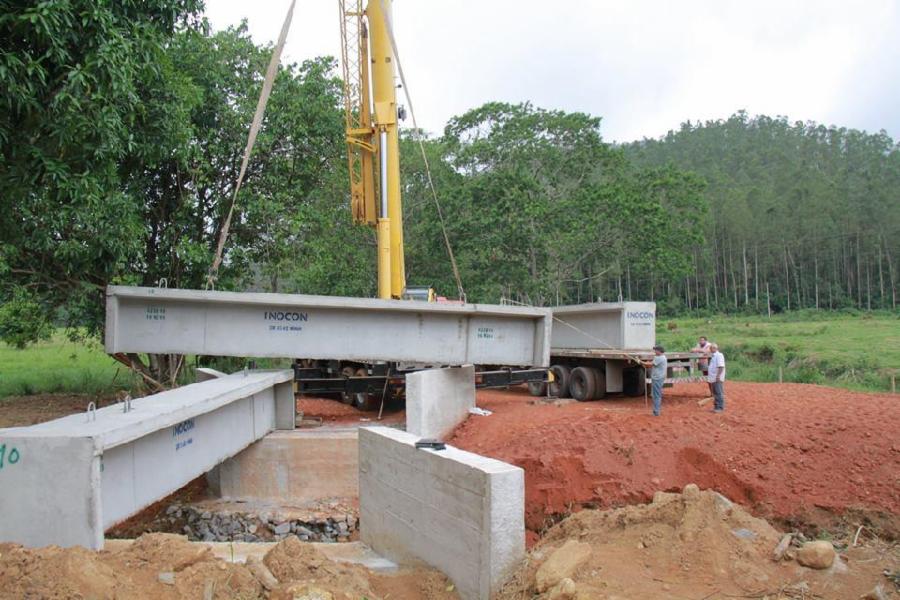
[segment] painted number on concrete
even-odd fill
[[[477,339],[494,339],[494,328],[490,327],[477,327]]]
[[[9,448],[9,452],[7,455],[7,446],[5,443],[0,446],[0,469],[3,469],[7,465],[13,465],[19,462],[20,456],[19,451],[14,447]]]
[[[165,320],[165,315],[166,309],[163,307],[156,307],[150,306],[146,308],[145,319],[147,320],[160,321]]]
[[[176,451],[193,444],[193,437],[185,437],[195,426],[194,419],[189,419],[173,426],[172,431],[173,436],[176,440]]]

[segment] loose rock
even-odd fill
[[[871,591],[860,597],[860,600],[888,600],[889,598],[888,594],[886,593],[883,584],[877,584]]]
[[[273,533],[276,535],[284,535],[291,532],[291,522],[284,522],[277,525],[273,529]]]
[[[796,559],[798,563],[809,568],[820,569],[826,569],[830,567],[834,561],[836,554],[831,542],[822,540],[807,542],[797,551]]]
[[[547,600],[571,600],[575,598],[577,593],[577,588],[575,582],[570,578],[564,578],[557,583],[547,594]]]
[[[695,500],[700,498],[700,490],[698,486],[693,483],[689,483],[683,488],[682,495],[685,500]]]
[[[544,592],[572,575],[590,556],[591,548],[589,544],[573,540],[569,540],[562,546],[553,552],[537,571],[536,576],[536,585],[538,592]]]
[[[781,539],[779,543],[776,547],[773,552],[773,560],[777,562],[781,561],[784,557],[786,552],[789,548],[791,544],[793,538],[793,534],[787,532]]]
[[[257,556],[251,555],[247,557],[246,565],[253,575],[266,590],[271,591],[278,585],[278,581],[265,564]]]

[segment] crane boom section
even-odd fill
[[[371,121],[371,104],[369,76],[368,39],[361,0],[339,0],[341,16],[342,55],[346,136],[351,196],[351,211],[354,222],[375,225],[377,217],[375,205],[375,188],[373,162],[376,149],[374,142],[374,131]]]
[[[361,0],[338,0],[341,11],[342,54],[344,69],[344,89],[346,132],[351,188],[351,206],[355,222],[376,225],[378,245],[378,295],[382,298],[401,298],[406,287],[400,178],[398,112],[395,81],[395,62],[388,23],[392,0],[370,0],[363,12]]]

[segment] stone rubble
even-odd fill
[[[214,512],[196,508],[190,505],[176,503],[167,507],[163,514],[151,524],[151,528],[158,531],[166,531],[185,534],[190,541],[221,542],[235,541],[252,542],[280,541],[292,535],[298,537],[301,541],[330,543],[350,541],[351,537],[358,529],[358,519],[352,514],[311,517],[309,521],[283,518],[277,515],[265,513]]]

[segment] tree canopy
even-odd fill
[[[123,162],[142,143],[138,130],[146,107],[142,95],[145,83],[163,77],[165,44],[177,29],[195,20],[202,5],[199,0],[153,0],[98,3],[87,0],[49,1],[37,2],[3,2],[0,6],[0,87],[3,91],[0,117],[0,272],[3,276],[3,297],[23,303],[42,301],[46,309],[34,312],[33,319],[51,312],[45,306],[63,306],[72,322],[80,323],[102,305],[102,288],[139,256],[142,235],[139,206],[125,191],[119,172]]]
[[[662,276],[682,275],[689,264],[683,257],[684,251],[700,241],[696,219],[682,219],[683,214],[702,216],[701,180],[670,168],[637,169],[621,151],[602,141],[599,118],[580,113],[544,110],[528,104],[489,103],[450,120],[442,138],[429,143],[438,167],[440,195],[468,296],[480,302],[498,302],[501,298],[541,305],[602,298],[600,280],[615,280],[631,266],[639,263]],[[415,171],[421,169],[416,151],[409,145],[404,148],[408,204],[419,207],[419,218],[408,218],[411,240],[428,239],[428,245],[412,245],[409,263],[430,265],[432,277],[441,272],[440,288],[455,289],[440,264],[446,260],[428,190]]]

